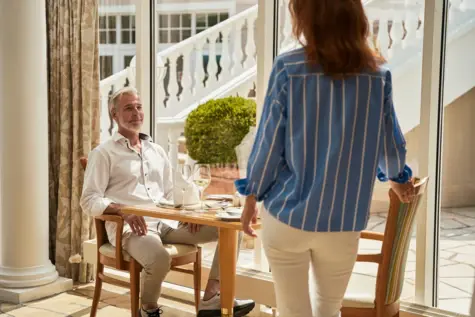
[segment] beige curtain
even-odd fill
[[[82,257],[82,242],[94,237],[93,221],[82,212],[79,203],[83,180],[83,172],[79,161],[80,157],[87,155],[99,142],[100,132],[99,69],[98,34],[98,0],[47,0],[49,86],[49,150],[50,164],[49,168],[50,184],[50,254],[60,275],[83,283],[92,280],[92,268],[85,264],[70,264],[68,258],[79,253]]]

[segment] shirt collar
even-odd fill
[[[117,132],[116,131],[112,137],[113,140],[117,142],[118,141],[126,139],[121,133]],[[139,133],[139,139],[142,140],[152,142],[152,140],[150,136],[144,133]]]

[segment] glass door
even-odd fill
[[[439,308],[460,314],[469,315],[475,277],[475,182],[473,178],[473,162],[475,162],[475,129],[473,123],[475,119],[475,53],[475,1],[451,1],[448,7],[445,29],[447,38],[444,48],[446,52],[445,62],[442,66],[442,71],[445,75],[445,80],[440,92],[443,97],[443,129],[441,133],[442,145],[440,149],[441,158],[440,215],[438,303]]]

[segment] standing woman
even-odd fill
[[[256,235],[250,225],[257,217],[256,201],[263,201],[262,224],[262,240],[271,268],[275,285],[277,308],[281,317],[337,317],[356,259],[360,232],[366,228],[375,180],[391,180],[391,185],[402,201],[408,202],[414,195],[410,169],[405,165],[406,155],[405,142],[393,106],[391,72],[382,67],[383,59],[368,46],[369,25],[360,0],[290,0],[294,36],[302,41],[303,48],[278,56],[272,70],[262,116],[247,169],[247,179],[236,181],[239,192],[248,196],[241,220],[246,234]],[[311,266],[317,293],[311,297],[309,293],[309,270]]]

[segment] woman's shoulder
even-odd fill
[[[292,50],[279,54],[274,61],[284,63],[292,63],[297,62],[306,61],[306,57],[304,48],[300,48]]]
[[[376,70],[371,70],[365,71],[361,74],[366,75],[368,75],[374,77],[378,77],[384,79],[386,79],[391,76],[391,72],[389,68],[386,64],[382,64],[381,66],[380,64]]]
[[[290,76],[296,75],[300,75],[304,73],[317,72],[321,71],[318,65],[314,65],[308,62],[304,48],[298,48],[281,54],[277,56],[274,62],[274,68],[278,70],[285,69],[287,75]]]

